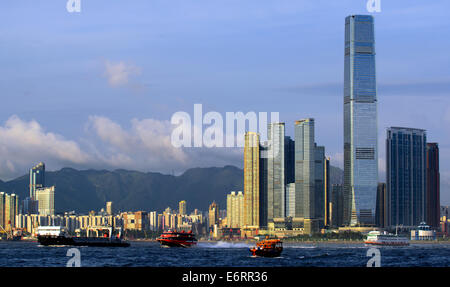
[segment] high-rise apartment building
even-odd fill
[[[372,225],[374,220],[378,179],[377,118],[377,96],[375,54],[374,17],[370,16],[360,15],[347,16],[345,23],[345,42],[344,93],[344,185],[345,205],[344,220],[346,225],[354,226],[359,225]]]
[[[20,214],[19,213],[19,199],[18,195],[14,194],[8,194],[0,191],[0,230],[9,231],[15,226],[16,215]]]
[[[179,214],[184,215],[188,214],[187,213],[187,204],[185,200],[183,200],[179,202]]]
[[[426,204],[427,216],[426,223],[435,229],[439,228],[440,224],[440,183],[439,160],[439,148],[437,143],[427,143],[426,156]]]
[[[38,202],[38,211],[40,215],[54,215],[55,213],[55,186],[51,186],[53,187],[48,187],[40,188],[36,189],[36,195],[35,195]]]
[[[30,179],[29,188],[30,196],[32,199],[36,199],[36,189],[40,188],[45,187],[45,163],[41,162],[34,167],[30,169]]]
[[[260,143],[259,134],[254,132],[247,132],[245,135],[244,158],[244,225],[250,228],[257,229],[260,225],[260,153]]]
[[[421,129],[406,128],[400,127],[392,127],[387,130],[386,151],[386,171],[388,200],[389,222],[389,226],[417,226],[426,220],[426,131]]]
[[[209,228],[212,229],[214,228],[214,225],[219,223],[219,208],[218,204],[213,201],[214,202],[210,204],[208,213],[209,217]]]
[[[231,193],[227,195],[227,226],[231,228],[240,228],[244,226],[244,196],[241,190],[237,194],[234,190]]]

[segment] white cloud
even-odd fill
[[[141,74],[141,69],[133,64],[126,63],[122,61],[115,63],[111,62],[107,60],[105,63],[105,69],[104,73],[107,78],[110,85],[114,87],[121,86],[128,84],[130,76],[137,75]]]
[[[28,121],[21,119],[17,116],[11,116],[0,129],[0,178],[7,180],[26,174],[30,168],[40,161],[45,162],[48,170],[57,170],[64,167],[71,167],[79,169],[117,169],[121,168],[125,169],[169,173],[173,171],[179,173],[189,168],[231,165],[242,166],[243,153],[242,149],[236,148],[175,148],[171,142],[171,134],[173,127],[169,121],[161,121],[153,119],[132,119],[129,126],[125,127],[107,117],[97,116],[90,116],[87,121],[86,136],[78,141],[66,139],[61,135],[47,131],[35,120]]]
[[[105,117],[97,116],[90,116],[88,127],[93,130],[96,136],[100,139],[101,143],[107,147],[103,154],[103,159],[108,158],[109,163],[115,166],[125,165],[130,168],[132,163],[136,168],[151,167],[156,169],[158,165],[165,166],[169,164],[186,164],[187,157],[184,151],[172,146],[170,139],[172,128],[170,122],[151,119],[145,119],[141,120],[135,119],[131,120],[131,126],[130,130],[123,129],[120,125]],[[113,156],[117,162],[112,161]]]
[[[64,139],[62,136],[50,132],[46,132],[36,120],[25,121],[14,115],[9,118],[3,126],[0,126],[0,172],[3,178],[7,178],[24,172],[27,166],[44,158],[51,162],[59,162],[63,164],[72,164],[79,165],[88,163],[90,159],[89,155],[82,151],[77,143],[73,141]]]

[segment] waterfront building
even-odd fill
[[[316,226],[315,217],[315,153],[314,130],[314,119],[310,118],[301,120],[295,122],[295,209],[293,223],[293,228],[298,229],[303,228],[305,233],[310,234],[317,230]]]
[[[389,196],[389,225],[394,227],[400,225],[412,227],[418,225],[426,220],[426,131],[421,129],[397,127],[392,127],[387,130],[386,149],[386,164],[387,192]]]
[[[124,231],[125,230],[136,230],[140,231],[147,230],[148,228],[147,224],[148,220],[148,213],[144,211],[138,211],[136,212],[126,212],[122,214]],[[98,223],[94,223],[90,225],[93,226],[102,226]]]
[[[325,146],[318,146],[315,144],[314,152],[315,154],[315,158],[314,163],[315,167],[314,176],[314,190],[315,188],[314,203],[315,205],[314,210],[315,214],[314,217],[317,221],[318,227],[323,229],[325,218],[325,202],[326,198],[325,193],[326,193],[325,178],[325,166],[326,162],[325,153]]]
[[[377,191],[376,212],[376,221],[375,223],[377,227],[383,228],[388,227],[388,197],[387,192],[386,183],[379,183],[378,186]]]
[[[440,224],[440,183],[439,160],[439,148],[437,143],[427,143],[426,152],[426,206],[427,214],[426,223],[435,229],[439,228]]]
[[[259,149],[260,145],[259,134],[254,132],[247,132],[245,135],[244,158],[244,225],[250,229],[258,229],[260,225],[260,151]]]
[[[45,187],[36,189],[36,195],[35,195],[38,202],[38,210],[39,214],[44,215],[54,215],[55,213],[55,204],[54,200],[55,192],[55,186],[51,186],[53,187]]]
[[[378,180],[377,116],[377,98],[375,54],[374,20],[373,16],[357,15],[347,16],[345,21],[344,90],[344,181],[345,209],[344,215],[345,225],[354,226],[372,225],[374,221],[376,202],[376,196]]]
[[[411,240],[427,241],[436,240],[436,231],[431,228],[430,226],[425,224],[425,222],[421,222],[417,228],[418,229],[411,230]]]
[[[268,159],[269,147],[268,140],[262,144],[260,144],[259,149],[259,228],[265,229],[268,224],[268,165],[269,161]]]
[[[332,228],[336,228],[341,227],[344,223],[344,198],[343,185],[341,184],[334,184],[331,186],[331,190],[330,215],[330,225]]]
[[[158,222],[158,213],[156,211],[152,211],[151,213],[150,211],[148,215],[149,219],[149,229],[152,231],[157,231],[159,227]]]
[[[37,189],[45,187],[45,163],[41,162],[29,170],[31,171],[30,172],[29,181],[30,179],[29,186],[29,192],[30,196],[32,199],[36,199],[36,191]]]
[[[227,227],[234,228],[240,228],[244,226],[243,219],[244,221],[244,196],[241,190],[237,194],[234,190],[231,193],[227,195]]]
[[[14,194],[8,194],[4,192],[0,192],[0,232],[10,231],[15,225],[16,215],[19,214],[19,199],[18,195]]]
[[[270,123],[268,126],[268,141],[269,143],[267,153],[267,222],[273,221],[274,218],[285,218],[285,183],[286,185],[285,176],[285,123]]]

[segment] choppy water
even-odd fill
[[[229,243],[225,242],[205,243],[201,242],[194,248],[161,248],[158,243],[150,242],[132,242],[129,248],[113,248],[79,247],[81,258],[81,266],[166,266],[189,267],[212,266],[239,266],[252,267],[285,266],[362,267],[366,266],[369,259],[366,255],[369,248],[363,244],[285,244],[285,248],[280,258],[252,258],[248,250],[249,245],[242,243]],[[0,266],[16,267],[29,266],[35,267],[50,266],[63,267],[71,257],[66,256],[69,247],[48,247],[40,246],[35,242],[4,242],[0,243]],[[407,247],[381,247],[381,267],[402,266],[450,266],[450,245],[444,244],[427,244],[419,245],[415,244]]]

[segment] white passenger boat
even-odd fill
[[[372,231],[368,233],[367,238],[365,241],[366,244],[374,245],[391,246],[408,246],[409,244],[409,239],[405,237],[403,237],[385,232],[382,233],[378,231]]]

